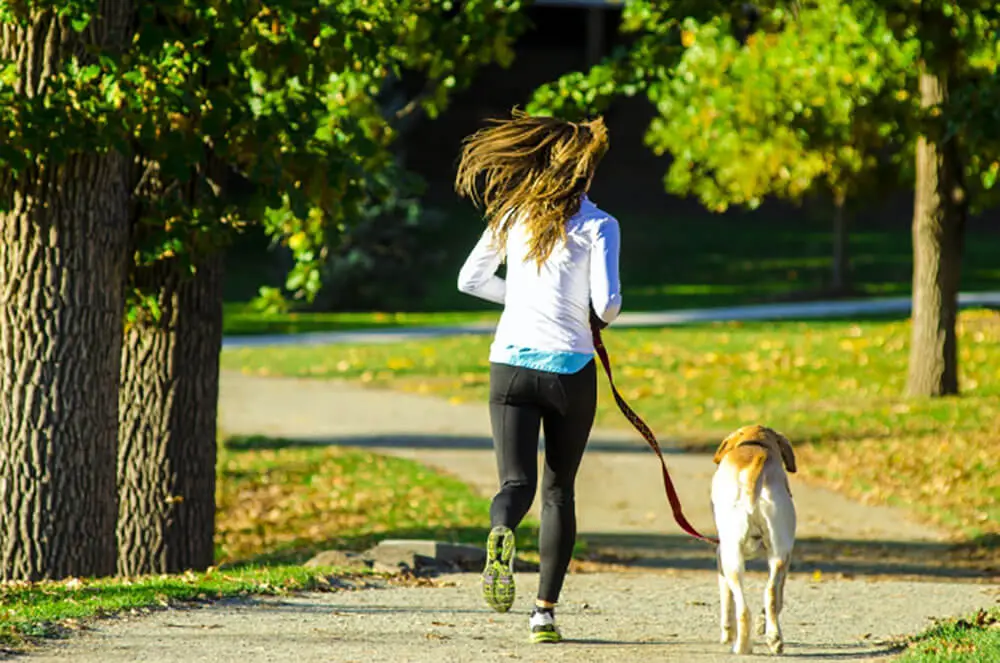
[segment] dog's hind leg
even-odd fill
[[[767,643],[772,653],[779,654],[783,652],[783,638],[780,626],[779,619],[783,604],[784,586],[788,571],[789,561],[788,556],[782,557],[773,556],[768,558],[769,570],[769,575],[765,591],[765,635]]]
[[[723,571],[719,552],[717,551],[718,582],[720,598],[720,624],[721,628],[720,641],[723,644],[729,644],[733,642],[734,638],[734,607],[733,594]]]
[[[719,559],[723,574],[732,596],[737,624],[735,640],[732,651],[738,654],[749,654],[752,650],[752,645],[750,637],[751,621],[751,614],[745,598],[743,585],[744,563],[737,544],[737,546],[730,546],[720,545],[720,554]]]

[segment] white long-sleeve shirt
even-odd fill
[[[593,354],[593,342],[589,323],[591,306],[601,319],[609,323],[619,315],[622,301],[619,273],[620,233],[618,221],[584,197],[579,211],[566,223],[566,241],[558,243],[540,269],[534,259],[528,259],[528,236],[523,224],[517,223],[510,229],[505,247],[494,247],[492,231],[485,231],[461,268],[458,279],[458,290],[505,306],[491,348],[491,362],[502,356],[511,348],[525,348],[544,352]],[[506,259],[506,280],[497,276],[496,271]]]

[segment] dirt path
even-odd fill
[[[567,584],[559,614],[560,626],[569,641],[557,646],[527,644],[527,598],[537,583],[537,575],[523,574],[518,578],[524,591],[513,612],[503,615],[489,612],[479,599],[474,574],[446,577],[442,588],[397,588],[309,595],[252,602],[231,602],[204,609],[164,611],[138,619],[101,622],[97,630],[28,658],[33,662],[136,663],[360,662],[471,663],[522,661],[728,663],[738,660],[717,643],[715,579],[706,573],[649,572],[575,574]],[[992,600],[983,586],[959,585],[973,591],[956,592],[953,584],[849,581],[814,582],[802,576],[791,577],[786,588],[788,599],[783,618],[787,660],[881,661],[893,653],[892,638],[924,628],[933,615],[964,613]],[[747,590],[759,597],[761,578],[753,577]],[[767,651],[758,638],[755,654]]]
[[[454,404],[439,398],[364,388],[345,382],[249,376],[224,371],[220,404],[220,428],[227,434],[270,434],[304,442],[365,446],[387,453],[415,459],[453,473],[488,495],[494,493],[497,483],[486,404]],[[581,470],[577,497],[581,531],[600,533],[676,532],[663,495],[659,468],[654,456],[636,432],[620,430],[595,430]],[[804,538],[819,536],[852,540],[941,541],[945,535],[908,519],[895,509],[861,505],[830,491],[796,482],[793,476],[794,494],[801,519],[799,534]],[[715,467],[709,454],[670,454],[668,463],[690,519],[698,526],[712,529],[708,484]]]
[[[247,376],[228,371],[223,374],[220,427],[227,433],[279,435],[306,443],[357,445],[421,461],[456,475],[486,495],[492,495],[497,485],[487,409],[483,404],[454,404],[442,399],[412,394],[366,389],[345,382]],[[577,494],[579,530],[598,553],[636,559],[637,564],[670,568],[715,569],[711,547],[682,535],[669,514],[655,457],[633,431],[596,430],[581,468]],[[799,518],[796,570],[870,575],[877,574],[962,578],[962,570],[940,566],[939,558],[949,547],[943,533],[915,522],[897,509],[859,504],[831,491],[799,482],[791,477]],[[708,454],[669,454],[668,463],[689,520],[705,533],[714,533],[709,501],[709,480],[715,466]]]
[[[488,613],[477,594],[475,574],[449,576],[440,588],[395,587],[220,604],[206,609],[162,611],[142,618],[101,621],[83,636],[41,649],[30,660],[90,663],[200,661],[364,661],[465,662],[521,660],[617,662],[655,660],[700,663],[733,660],[717,642],[717,593],[711,548],[680,535],[667,510],[654,457],[633,433],[597,430],[584,462],[578,488],[579,527],[597,554],[633,560],[633,569],[623,573],[575,573],[568,579],[559,616],[568,644],[540,649],[526,644],[526,611],[538,576],[520,574],[521,595],[511,615]],[[860,505],[827,491],[792,481],[801,523],[793,570],[786,591],[786,657],[850,661],[880,660],[891,655],[890,639],[924,629],[936,617],[962,614],[1000,601],[1000,585],[941,561],[949,547],[942,534],[914,522],[899,510]],[[448,470],[490,495],[496,487],[486,408],[413,395],[367,390],[343,383],[222,374],[220,428],[228,434],[271,434],[307,443],[355,445],[411,458]],[[714,532],[708,506],[708,479],[714,467],[709,456],[672,454],[668,460],[690,520],[705,531]],[[763,574],[750,572],[750,605],[759,608]]]

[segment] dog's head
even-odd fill
[[[786,469],[790,473],[795,473],[797,468],[794,454],[791,444],[787,438],[774,430],[760,425],[743,426],[733,432],[722,441],[715,454],[713,459],[716,464],[720,463],[724,456],[730,451],[743,444],[758,444],[766,447],[773,453],[777,453],[781,458]]]

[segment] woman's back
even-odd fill
[[[517,223],[510,230],[506,245],[506,288],[505,307],[497,329],[495,343],[497,347],[521,347],[547,351],[591,353],[593,349],[589,320],[591,305],[601,317],[620,308],[620,289],[617,282],[617,260],[619,237],[618,222],[584,197],[578,212],[566,222],[565,240],[556,244],[547,259],[540,266],[527,255],[530,249],[528,230],[525,224]]]

